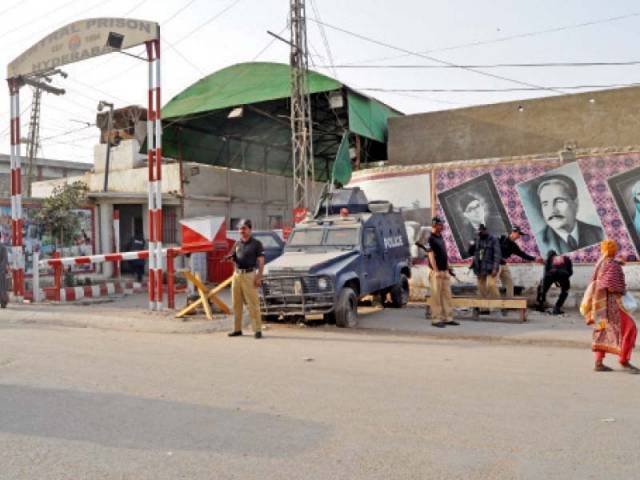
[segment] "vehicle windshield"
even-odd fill
[[[341,228],[339,229],[328,229],[326,237],[323,243],[324,245],[333,246],[355,246],[358,242],[358,237],[359,229],[355,228]]]
[[[319,228],[315,229],[297,229],[292,232],[289,238],[288,245],[291,246],[321,246],[324,234],[324,230]]]
[[[353,247],[358,244],[359,232],[359,228],[315,228],[313,229],[297,229],[292,232],[289,238],[288,247],[309,246]]]

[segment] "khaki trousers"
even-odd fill
[[[509,268],[506,264],[501,266],[498,276],[502,285],[506,290],[505,297],[514,297],[514,289],[512,276]]]
[[[246,305],[248,310],[254,332],[258,332],[262,330],[262,324],[259,301],[258,291],[255,285],[255,272],[235,272],[233,276],[232,285],[232,300],[234,316],[234,331],[242,331],[243,306]]]
[[[478,276],[477,280],[478,284],[478,290],[480,297],[485,298],[499,298],[499,292],[497,286],[497,276],[487,275],[485,276]]]
[[[453,320],[453,312],[451,296],[450,281],[448,272],[443,272],[437,273],[432,270],[429,270],[429,279],[431,295],[431,299],[430,304],[432,321],[448,321]]]

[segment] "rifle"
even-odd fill
[[[428,253],[429,251],[427,247],[423,244],[419,242],[416,241],[415,244],[417,247]],[[449,275],[453,277],[456,281],[461,282],[451,267],[448,270]],[[430,269],[432,269],[432,267],[428,255],[427,257],[427,264]]]

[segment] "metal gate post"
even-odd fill
[[[24,297],[24,264],[23,235],[22,228],[23,222],[21,188],[21,155],[20,122],[19,91],[20,86],[17,78],[8,79],[10,95],[10,168],[11,220],[12,270],[13,292],[17,302],[22,302]]]

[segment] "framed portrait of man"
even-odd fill
[[[452,234],[461,257],[464,259],[469,257],[468,249],[470,242],[474,239],[480,224],[484,224],[492,235],[497,237],[510,231],[512,226],[491,175],[487,173],[438,194],[438,199],[451,230]]]
[[[625,225],[636,250],[640,256],[640,166],[631,170],[626,171],[608,178],[607,182],[621,217]]]
[[[541,254],[545,256],[552,250],[559,254],[567,254],[596,244],[604,239],[604,230],[579,167],[576,161],[546,172],[540,176],[516,185],[518,192]]]

